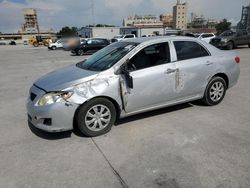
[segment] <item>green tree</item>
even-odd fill
[[[98,24],[94,27],[115,27],[115,25],[102,24]]]
[[[64,27],[56,34],[63,37],[65,37],[78,36],[77,30],[79,30],[75,27],[69,28],[71,27],[65,26],[67,27]]]
[[[228,22],[227,19],[223,19],[221,22],[216,25],[217,34],[221,34],[223,32],[227,30],[230,30],[231,24],[231,22]]]

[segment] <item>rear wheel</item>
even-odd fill
[[[248,44],[249,49],[250,48],[250,44]]]
[[[234,46],[233,43],[234,42],[229,41],[227,45],[227,49],[230,50],[232,50]]]
[[[84,135],[89,136],[98,136],[106,133],[110,131],[115,121],[116,117],[116,110],[112,102],[107,99],[103,98],[97,98],[88,102],[82,106],[81,106],[76,115],[76,123],[79,129]]]
[[[52,46],[51,48],[52,50],[56,50],[56,46]]]
[[[208,84],[203,98],[202,101],[205,104],[209,106],[211,106],[219,104],[223,99],[226,93],[226,89],[227,89],[226,83],[224,79],[220,77],[214,77]]]
[[[81,56],[84,55],[84,50],[82,49],[78,49],[77,51],[77,55]]]

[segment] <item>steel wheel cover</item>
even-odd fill
[[[225,89],[223,83],[221,82],[215,82],[211,87],[209,92],[210,98],[213,102],[216,102],[220,101],[224,94]]]
[[[88,129],[92,131],[100,131],[107,127],[109,125],[111,118],[111,113],[108,107],[104,105],[99,104],[90,108],[87,112],[85,116],[85,124]]]

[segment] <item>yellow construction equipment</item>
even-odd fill
[[[29,39],[29,44],[35,46],[33,47],[38,47],[40,45],[48,46],[50,41],[52,40],[51,37],[46,37],[38,35],[36,36],[31,36]]]

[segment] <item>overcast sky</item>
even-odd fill
[[[130,15],[137,14],[153,14],[158,15],[162,13],[172,13],[172,8],[176,1],[177,0],[93,0],[94,4],[94,20],[92,17],[91,0],[0,0],[0,32],[17,32],[24,20],[22,13],[22,8],[36,8],[38,12],[38,19],[41,29],[51,28],[57,31],[64,26],[72,26],[81,27],[94,22],[96,23],[109,24],[113,24],[118,26],[122,25],[122,19]],[[220,20],[226,18],[235,24],[241,18],[241,10],[243,5],[249,5],[250,1],[248,0],[187,0],[188,4],[188,16],[192,12]]]

